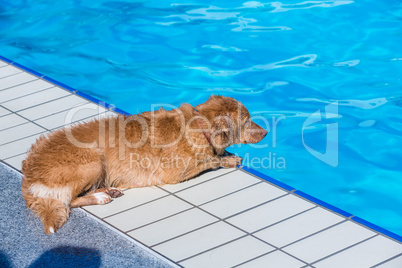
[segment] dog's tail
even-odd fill
[[[27,207],[36,213],[40,218],[44,226],[44,231],[47,235],[55,232],[61,227],[62,227],[69,217],[70,209],[68,205],[57,199],[49,198],[35,197],[29,188],[29,184],[24,177],[22,183],[22,194],[25,200]]]

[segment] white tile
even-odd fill
[[[352,245],[361,241],[374,235],[375,233],[352,222],[348,221],[307,238],[289,246],[283,248],[283,250],[304,261],[311,263],[327,256]]]
[[[3,159],[15,156],[27,152],[27,151],[36,140],[38,137],[44,133],[40,133],[14,142],[5,144],[0,146],[0,159]]]
[[[170,241],[159,245],[152,248],[155,250],[166,256],[176,262],[195,255],[196,254],[210,249],[237,238],[245,234],[245,233],[223,222],[219,222],[214,224],[213,224]]]
[[[2,145],[6,143],[36,134],[37,134],[42,132],[46,130],[32,123],[29,122],[15,127],[0,131],[0,145]]]
[[[66,125],[91,117],[93,117],[99,113],[103,113],[106,109],[93,103],[85,103],[87,104],[77,106],[71,109],[48,116],[35,121],[35,123],[39,124],[47,129],[54,129]]]
[[[11,113],[11,112],[6,109],[5,109],[2,107],[0,107],[0,117]]]
[[[265,202],[286,194],[286,192],[265,182],[262,182],[258,184],[211,202],[201,206],[201,208],[221,218],[225,218]]]
[[[229,174],[219,177],[196,186],[190,188],[180,192],[176,193],[176,195],[196,205],[200,205],[204,203],[248,186],[259,182],[260,180],[257,179],[240,171],[236,171]]]
[[[0,90],[1,90],[15,86],[26,83],[30,81],[36,80],[39,78],[37,77],[24,72],[21,73],[17,74],[12,76],[6,77],[0,80]]]
[[[274,250],[274,248],[250,236],[248,236],[232,242],[192,258],[191,258],[179,264],[185,267],[198,267],[202,268],[206,267],[210,268],[215,267],[219,268],[222,267],[231,267],[239,264],[263,254]]]
[[[233,224],[249,232],[253,232],[257,230],[285,219],[289,217],[313,207],[314,205],[310,203],[292,195],[288,195],[273,201],[250,210],[243,213],[227,219],[228,222]]]
[[[0,92],[0,103],[1,103],[17,98],[21,97],[49,88],[53,87],[53,85],[42,80],[38,79],[28,83],[14,87],[1,91]]]
[[[185,210],[191,208],[189,204],[175,197],[171,196],[168,196],[163,198],[143,205],[116,215],[106,218],[104,220],[113,225],[124,232],[134,229],[153,222],[163,218]]]
[[[22,154],[20,155],[3,160],[5,161],[5,162],[18,170],[21,170],[22,165],[22,161],[26,158],[26,154]]]
[[[256,259],[239,266],[239,267],[244,268],[258,268],[262,267],[271,268],[299,268],[304,266],[306,265],[302,262],[278,250],[273,252]]]
[[[68,109],[77,105],[87,103],[88,101],[74,95],[70,95],[57,100],[56,100],[37,106],[18,112],[20,114],[28,119],[33,121],[42,117],[49,116]]]
[[[110,203],[103,205],[85,206],[84,209],[90,212],[98,217],[103,218],[120,212],[156,199],[167,195],[168,193],[162,190],[155,187],[144,187],[142,188],[135,188],[124,191],[124,195],[120,197],[115,199]]]
[[[401,253],[402,253],[402,245],[382,236],[378,236],[371,239],[353,247],[328,258],[321,261],[312,265],[317,268],[331,268],[346,267],[348,266],[357,268],[370,267],[381,262]]]
[[[147,245],[152,246],[196,229],[217,221],[218,219],[196,208],[194,208],[189,210],[165,219],[138,229],[137,229],[127,234]]]
[[[11,114],[1,117],[0,118],[0,131],[4,129],[13,127],[24,123],[28,123],[29,122],[25,119],[15,114]]]
[[[282,247],[292,242],[296,241],[344,220],[344,218],[339,216],[324,209],[318,207],[311,210],[289,219],[272,226],[266,229],[260,231],[254,234],[256,236],[271,244],[272,244],[278,247]]]
[[[1,60],[0,61],[0,67],[3,67],[8,65],[8,63]]]
[[[386,262],[378,266],[375,267],[377,268],[398,268],[402,267],[402,256],[396,258]]]
[[[37,92],[33,94],[15,99],[12,100],[7,102],[2,103],[2,106],[9,109],[14,111],[18,111],[44,103],[56,99],[72,94],[67,91],[54,87],[41,91]]]
[[[20,73],[22,72],[21,70],[13,66],[9,65],[8,66],[2,67],[0,70],[0,79],[5,77]],[[1,80],[0,82],[1,84]]]
[[[234,171],[236,169],[232,168],[228,169],[221,168],[216,170],[208,171],[205,173],[190,180],[176,184],[168,184],[163,186],[163,188],[173,193],[187,188],[193,186],[211,179],[218,176]]]

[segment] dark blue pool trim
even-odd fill
[[[291,191],[295,190],[296,189],[288,185],[270,177],[260,172],[250,168],[246,166],[241,166],[242,169],[257,176],[278,186],[286,190]]]
[[[296,195],[308,200],[332,211],[360,224],[402,243],[402,237],[394,233],[358,217],[316,198],[311,196],[288,185],[253,169],[246,166],[239,166],[239,168],[245,171],[263,179],[275,185]],[[43,75],[24,66],[10,60],[0,55],[0,59],[6,62],[24,70],[38,77],[58,86],[75,94],[79,96],[118,113],[126,115],[130,115],[130,114],[114,106],[99,100],[83,92],[77,90],[46,76]]]
[[[336,207],[323,201],[296,189],[284,183],[270,177],[264,174],[246,166],[237,167],[245,171],[263,179],[283,189],[291,192],[294,194],[312,202],[318,205],[352,220],[353,221],[380,233],[402,243],[402,236],[396,234],[381,227],[376,225],[350,213]]]

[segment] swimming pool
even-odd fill
[[[0,1],[0,54],[64,83],[132,113],[149,110],[152,104],[178,105],[183,102],[198,104],[214,92],[234,97],[246,105],[253,114],[265,117],[271,130],[264,143],[270,145],[264,148],[234,147],[232,151],[248,157],[245,164],[307,193],[383,227],[402,235],[402,197],[399,193],[402,189],[401,84],[402,65],[401,31],[402,5],[396,1],[297,1],[263,3],[255,1],[194,1],[189,2],[155,1],[62,1]],[[338,136],[339,161],[334,167],[313,156],[307,148],[324,153],[328,139],[332,145]],[[337,102],[337,113],[327,113],[329,118],[314,122],[319,109],[323,115],[326,105]],[[253,159],[264,159],[260,164],[252,163]],[[332,130],[329,126],[337,126],[338,135]],[[309,120],[315,124],[305,124]]]

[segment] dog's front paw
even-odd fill
[[[233,168],[237,167],[237,166],[242,164],[243,159],[242,158],[237,156],[232,155],[230,156],[226,156],[221,158],[221,167],[226,168]]]
[[[105,193],[111,197],[112,198],[116,198],[124,195],[124,192],[123,194],[122,190],[112,187],[108,187],[106,188],[101,188],[95,191],[97,193],[101,193],[101,192]]]
[[[111,197],[106,193],[104,192],[96,192],[98,193],[94,193],[93,196],[96,200],[96,204],[101,205],[108,203],[112,201]]]
[[[110,188],[105,188],[106,191],[105,191],[110,197],[115,198],[123,196],[125,194],[119,189],[111,187],[108,187]]]

